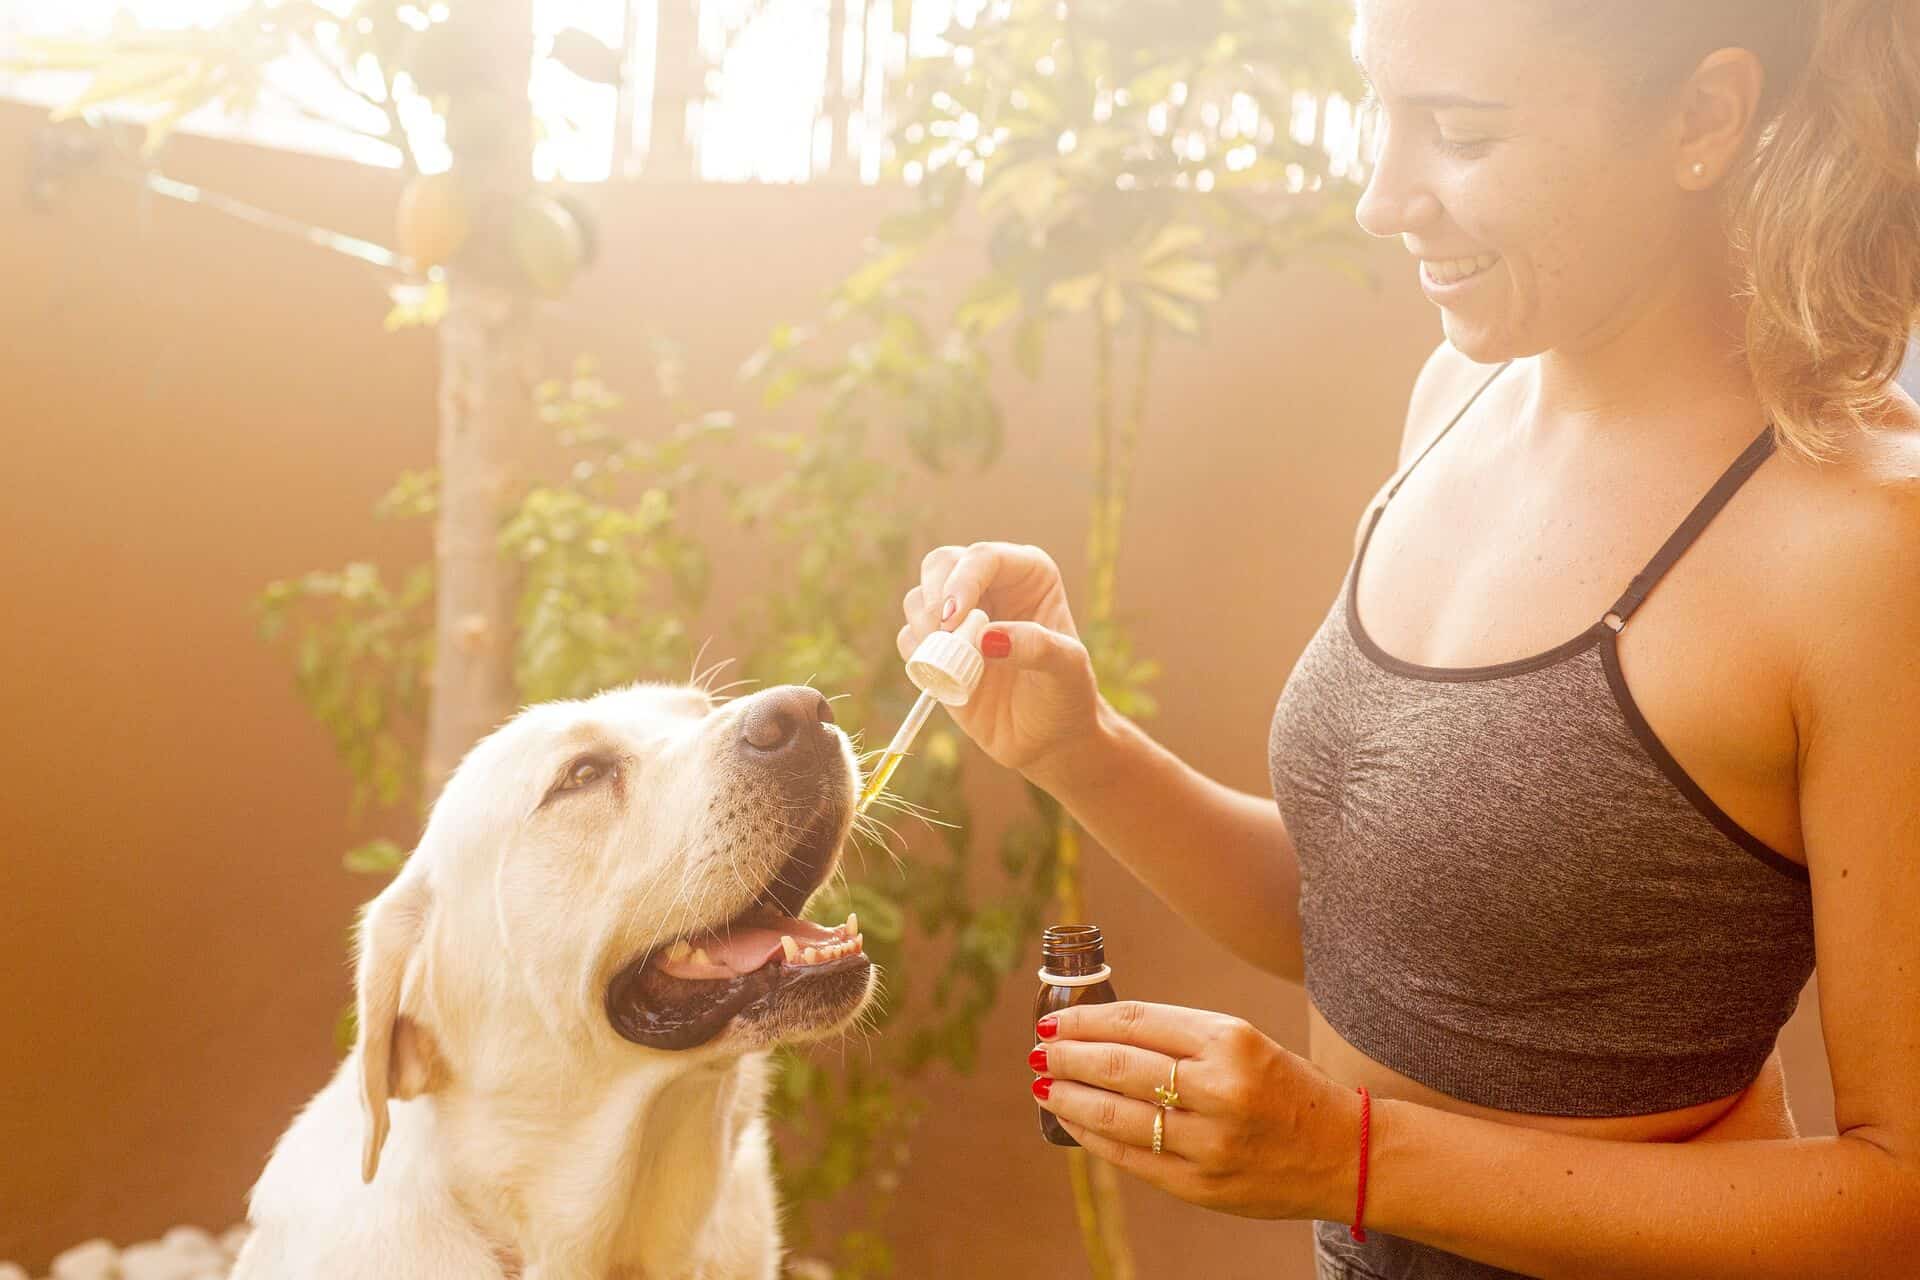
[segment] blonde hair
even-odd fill
[[[1745,352],[1759,397],[1782,443],[1814,458],[1831,458],[1848,433],[1873,428],[1894,401],[1895,383],[1920,316],[1920,0],[1602,0],[1556,0],[1562,18],[1600,34],[1600,45],[1634,66],[1638,92],[1671,90],[1717,47],[1752,50],[1768,71],[1755,144],[1726,185],[1728,228],[1745,272],[1739,295],[1747,304]]]

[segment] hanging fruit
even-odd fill
[[[472,231],[465,193],[451,172],[430,175],[416,175],[404,188],[398,205],[397,234],[400,251],[412,260],[417,271],[447,263],[458,253]]]
[[[527,282],[539,293],[551,297],[564,293],[582,266],[586,253],[586,241],[580,224],[566,207],[552,197],[535,193],[521,198],[514,209],[511,232],[514,256]]]

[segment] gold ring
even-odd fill
[[[1156,1109],[1153,1123],[1152,1148],[1153,1154],[1161,1154],[1163,1141],[1163,1124],[1166,1107],[1162,1106]]]
[[[1180,1059],[1173,1059],[1168,1085],[1162,1086],[1155,1086],[1153,1091],[1160,1107],[1179,1107],[1180,1103],[1177,1088],[1177,1073]]]

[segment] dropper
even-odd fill
[[[856,803],[856,814],[864,811],[883,789],[937,703],[957,706],[966,704],[984,671],[984,660],[978,648],[979,635],[990,620],[983,611],[975,607],[953,631],[936,630],[925,636],[906,665],[907,675],[922,692],[868,778]]]

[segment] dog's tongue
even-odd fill
[[[726,979],[756,971],[782,952],[781,935],[791,935],[799,946],[824,944],[841,938],[837,930],[807,920],[783,916],[765,916],[749,922],[737,920],[713,932],[685,939],[689,948],[706,951],[709,962],[702,964],[691,952],[676,960],[664,949],[656,954],[656,963],[667,975],[694,980]]]

